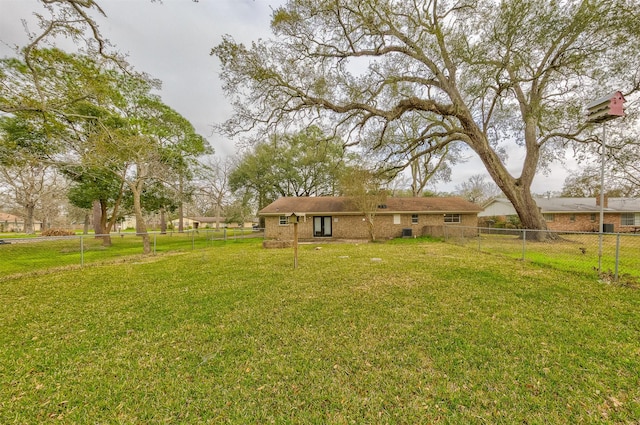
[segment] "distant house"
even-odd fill
[[[0,213],[0,232],[24,232],[24,219],[21,217],[6,213]],[[42,231],[42,222],[34,220],[33,225],[35,231]]]
[[[289,240],[293,239],[293,227],[290,222],[291,213],[305,217],[299,220],[299,240],[347,239],[369,239],[369,231],[363,212],[357,209],[351,197],[282,197],[261,210],[257,213],[265,219],[265,239]],[[374,222],[375,234],[377,239],[397,238],[403,236],[419,236],[426,235],[441,236],[444,226],[477,226],[477,215],[481,208],[477,205],[457,197],[421,197],[407,198],[388,198],[376,208]]]
[[[543,215],[550,230],[587,232],[598,231],[600,226],[600,197],[582,198],[560,198],[535,198],[536,203]],[[640,232],[640,198],[614,198],[604,197],[604,218],[605,230],[613,232]],[[515,216],[516,212],[511,203],[505,198],[497,198],[484,205],[483,211],[478,214],[479,220],[495,217],[503,220],[510,216]]]
[[[226,218],[224,217],[213,217],[201,216],[199,217],[184,217],[183,222],[184,227],[187,228],[199,229],[202,228],[224,228],[228,226],[225,222]],[[179,220],[177,219],[172,221],[174,228],[178,227]]]
[[[231,222],[227,222],[227,217],[184,217],[184,225],[192,227],[193,229],[210,228],[251,228],[255,223],[252,221],[247,221],[243,223]],[[178,220],[173,220],[175,226],[176,228],[178,224]]]

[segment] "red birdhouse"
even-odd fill
[[[606,96],[600,98],[587,105],[588,113],[588,121],[594,123],[601,123],[615,118],[625,116],[624,107],[625,98],[619,90]]]

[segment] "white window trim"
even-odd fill
[[[640,225],[640,213],[622,213],[620,218],[621,222],[621,226],[636,226]],[[627,223],[623,223],[623,215],[632,216],[632,219],[633,223],[631,224]]]
[[[443,219],[445,223],[460,223],[462,222],[462,218],[461,214],[457,213],[452,213],[448,214],[444,214],[444,218]]]

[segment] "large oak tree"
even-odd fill
[[[247,47],[227,37],[211,51],[222,63],[221,75],[227,94],[233,98],[236,115],[221,127],[230,134],[262,127],[280,126],[303,119],[323,119],[348,136],[347,142],[360,143],[366,140],[383,145],[395,121],[420,119],[422,131],[405,142],[404,150],[425,153],[456,141],[466,143],[480,158],[492,178],[514,206],[525,228],[543,229],[547,228],[531,194],[531,186],[538,169],[562,155],[569,142],[585,140],[584,104],[617,88],[628,96],[639,89],[640,2],[632,0],[408,0],[291,0],[273,12],[272,28],[276,37],[272,40],[260,40]],[[506,153],[523,160],[520,164],[508,164]]]

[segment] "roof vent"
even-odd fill
[[[387,207],[387,205],[385,204],[381,204],[377,206],[377,208],[382,209],[386,209]]]

